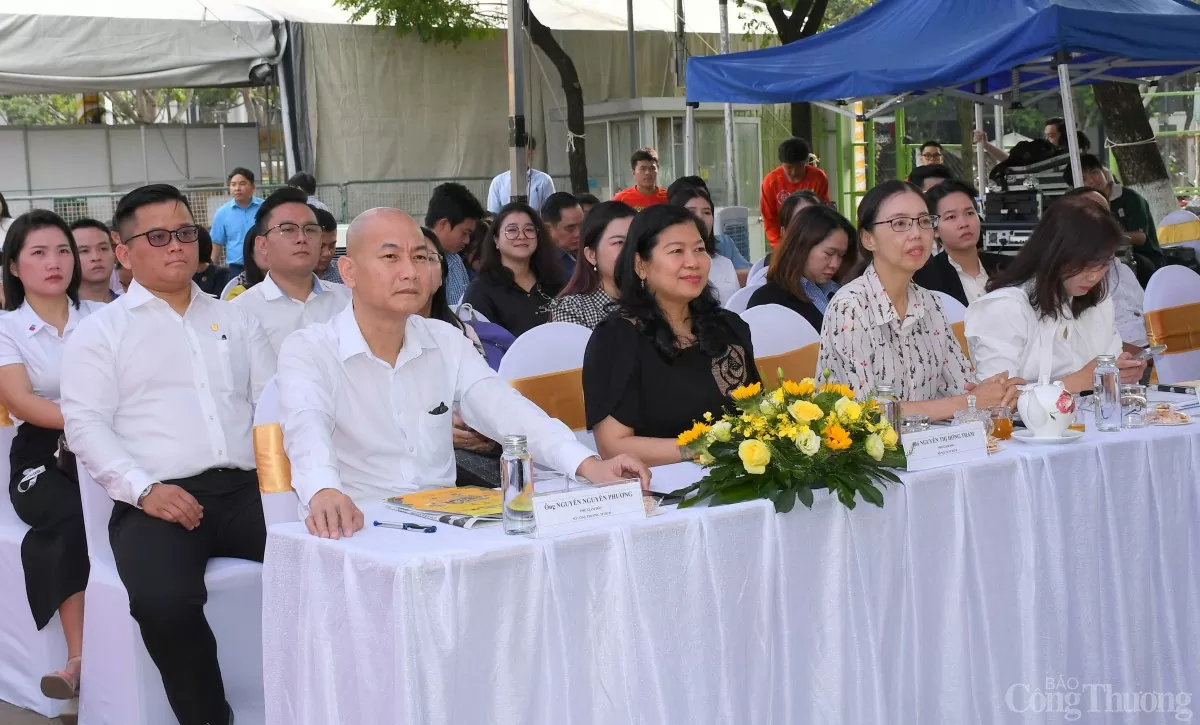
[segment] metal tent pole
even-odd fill
[[[685,22],[683,0],[676,0],[675,6],[676,18],[676,84],[679,89],[686,89],[686,45]],[[686,176],[695,175],[694,142],[694,106],[690,103],[685,103],[685,113],[683,126],[684,148],[683,171]]]
[[[1057,56],[1059,84],[1067,133],[1067,145],[1069,150],[1073,184],[1077,187],[1083,184],[1080,154],[1072,89],[1071,85],[1069,67],[1070,54],[1065,52],[1060,52]]]
[[[726,203],[730,206],[738,206],[738,196],[735,178],[735,156],[733,112],[732,103],[727,102],[723,104],[726,168],[725,180],[726,184]],[[729,54],[728,0],[720,0],[720,54]]]
[[[627,0],[627,47],[629,71],[629,91],[631,99],[637,98],[635,35],[633,13],[633,0]]]
[[[525,76],[523,55],[525,0],[508,0],[508,30],[507,37],[508,71],[510,170],[510,202],[528,202],[526,149],[527,137],[525,112]]]
[[[984,194],[986,190],[987,179],[986,166],[986,151],[984,143],[974,144],[976,159],[976,173],[977,183],[976,188],[979,194]],[[984,108],[982,103],[976,102],[974,106],[974,127],[982,131],[984,127]],[[978,93],[982,94],[984,90],[984,81],[979,81],[977,85]]]

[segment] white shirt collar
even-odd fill
[[[269,271],[260,284],[263,288],[261,293],[264,299],[268,301],[274,301],[281,298],[292,299],[277,285]],[[309,299],[315,296],[322,294],[325,290],[322,286],[321,280],[314,273],[313,278],[313,289]],[[304,302],[308,300],[297,300],[300,302]]]
[[[118,302],[124,304],[127,309],[133,309],[154,300],[163,301],[140,284],[137,280],[132,280],[126,293],[118,298]],[[207,297],[196,284],[192,281],[189,303],[194,302],[198,296],[202,296]]]
[[[43,320],[31,306],[26,299],[16,312],[28,337],[34,336],[44,328],[49,328],[54,336],[58,337],[58,331]],[[82,318],[80,311],[72,301],[68,306],[68,320],[63,332],[63,337],[77,325]]]
[[[338,340],[339,357],[344,362],[357,355],[363,354],[391,368],[399,369],[406,362],[415,358],[426,348],[436,347],[436,343],[424,328],[424,320],[418,315],[410,315],[405,325],[405,336],[402,348],[394,366],[390,361],[383,361],[376,357],[365,340],[353,311],[354,303],[352,302],[332,320],[332,325]]]

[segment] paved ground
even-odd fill
[[[46,719],[32,712],[18,708],[7,703],[0,701],[0,725],[55,725],[60,721]]]

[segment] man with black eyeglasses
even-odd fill
[[[275,354],[260,324],[239,307],[209,297],[191,280],[198,267],[198,231],[185,197],[173,186],[158,184],[135,189],[120,200],[114,221],[122,241],[115,250],[122,265],[134,274],[128,292],[88,318],[67,341],[61,374],[61,405],[69,447],[92,476],[116,502],[108,529],[116,567],[130,598],[130,614],[138,624],[146,649],[160,672],[171,708],[181,725],[224,725],[232,721],[217,660],[216,641],[204,615],[206,564],[211,557],[230,557],[263,561],[265,530],[251,435],[254,404],[275,369]]]
[[[270,261],[270,269],[262,282],[235,298],[233,302],[258,319],[265,330],[276,354],[289,334],[311,323],[328,321],[350,301],[350,292],[344,285],[320,280],[314,271],[320,258],[320,246],[324,232],[303,190],[286,186],[271,194],[260,207],[257,218],[258,233],[254,244]]]
[[[944,150],[942,146],[939,142],[930,140],[925,142],[921,147],[919,153],[919,165],[922,166],[938,164],[945,164],[945,159]]]

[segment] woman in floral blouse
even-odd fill
[[[972,369],[949,325],[936,295],[912,283],[913,274],[930,258],[938,216],[929,213],[922,191],[907,181],[887,181],[865,194],[858,211],[860,253],[867,266],[860,277],[846,284],[830,301],[823,322],[818,369],[831,369],[833,378],[854,387],[860,397],[867,397],[880,385],[892,386],[906,413],[924,414],[935,420],[951,418],[956,411],[967,408],[966,394],[974,394],[979,408],[1011,403],[1018,393],[1016,386],[1020,381],[1001,374],[975,385]]]
[[[569,322],[593,329],[613,311],[619,294],[615,277],[615,266],[636,210],[622,202],[609,201],[596,205],[585,215],[580,232],[580,257],[571,279],[556,299],[552,301],[550,309],[551,320],[557,322]]]

